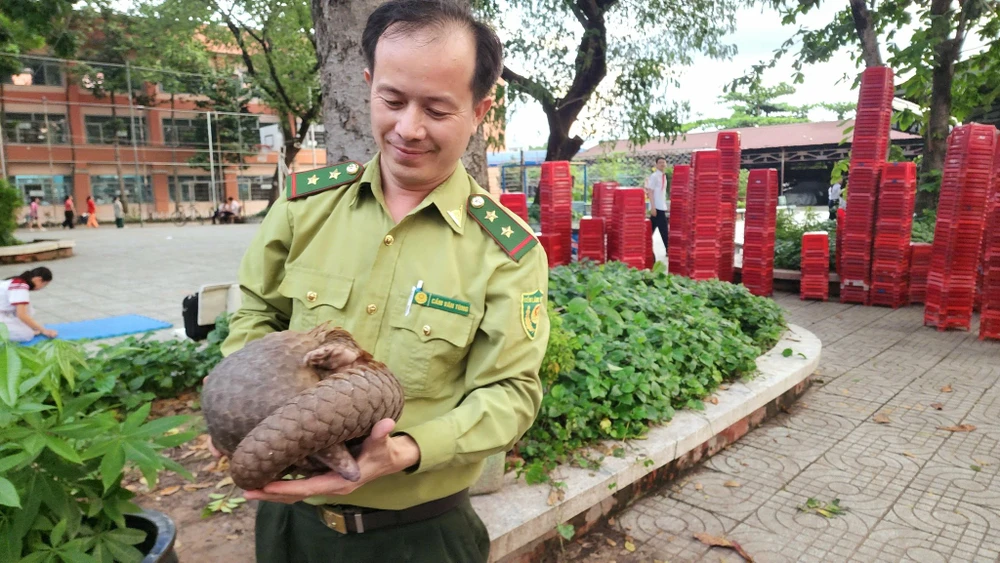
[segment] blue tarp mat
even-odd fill
[[[125,315],[112,317],[75,322],[45,325],[49,328],[58,332],[57,338],[65,340],[98,339],[163,329],[172,327],[172,324],[140,315]],[[30,345],[49,339],[39,334],[25,345]]]

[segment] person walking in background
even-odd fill
[[[64,221],[62,224],[63,228],[69,227],[67,228],[74,229],[74,216],[75,214],[72,196],[66,196],[64,203]]]
[[[89,228],[98,228],[99,226],[96,216],[96,204],[92,196],[88,196],[86,200],[87,210],[88,217],[86,225]]]
[[[41,334],[49,338],[54,338],[58,335],[55,330],[47,329],[33,318],[33,309],[30,302],[29,292],[41,290],[52,281],[52,273],[47,267],[39,267],[25,272],[17,276],[0,281],[0,320],[6,327],[9,340],[15,342],[27,342],[33,339],[36,335]]]
[[[34,231],[36,225],[40,231],[47,231],[42,225],[40,221],[40,211],[39,198],[37,197],[32,197],[29,209],[29,222],[28,220],[29,231]]]
[[[113,207],[116,227],[120,229],[124,227],[124,216],[123,207],[119,196],[115,196],[113,200]]]
[[[837,219],[837,209],[839,208],[841,196],[841,184],[839,181],[832,184],[828,190],[829,220],[834,221]]]
[[[652,204],[650,212],[652,223],[653,232],[659,231],[665,250],[668,244],[667,195],[667,183],[665,171],[667,161],[663,156],[656,159],[655,169],[646,180],[645,190]]]

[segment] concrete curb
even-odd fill
[[[491,541],[491,562],[525,562],[534,560],[551,545],[558,545],[556,526],[571,521],[579,534],[680,473],[733,442],[798,398],[807,388],[807,379],[818,366],[822,345],[815,335],[798,326],[791,325],[774,348],[756,359],[759,373],[752,379],[731,384],[727,390],[715,392],[719,404],[707,403],[704,412],[681,411],[668,424],[650,429],[647,439],[624,442],[626,453],[623,458],[607,457],[598,471],[561,466],[553,477],[566,484],[565,499],[554,506],[547,505],[550,487],[526,485],[523,479],[515,480],[513,473],[506,474],[504,488],[494,493],[472,497],[473,505],[489,530]],[[790,347],[794,353],[786,358],[781,353]]]

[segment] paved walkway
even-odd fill
[[[183,328],[181,303],[183,298],[203,284],[235,281],[239,263],[258,225],[188,225],[181,227],[169,223],[130,226],[121,230],[105,226],[98,229],[51,230],[44,232],[17,231],[16,236],[22,240],[67,238],[76,241],[73,258],[34,263],[0,266],[0,279],[12,276],[37,265],[48,266],[53,272],[54,280],[47,288],[32,296],[37,319],[43,323],[69,322],[125,314],[141,314],[172,323],[178,328]]]
[[[863,561],[976,562],[1000,560],[1000,386],[1000,344],[977,341],[975,332],[940,332],[922,326],[922,306],[894,310],[798,300],[798,296],[778,295],[790,321],[816,333],[824,343],[821,364],[812,389],[786,414],[778,416],[711,459],[676,484],[636,503],[619,517],[615,525],[634,539],[635,553],[626,552],[621,541],[575,561],[630,562],[743,561],[733,550],[710,548],[692,539],[694,533],[704,532],[738,541],[758,563]],[[810,496],[824,502],[838,498],[848,513],[830,519],[797,510]],[[938,428],[963,424],[975,425],[972,432],[949,432]],[[888,423],[874,422],[876,414],[885,414]]]

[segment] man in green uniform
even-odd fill
[[[371,126],[380,151],[366,163],[352,161],[292,175],[246,253],[239,274],[244,302],[232,319],[222,353],[228,355],[271,331],[307,330],[325,321],[345,327],[376,359],[387,364],[405,388],[405,407],[397,424],[387,418],[376,425],[358,457],[362,479],[352,483],[333,473],[307,479],[274,482],[245,496],[261,500],[257,523],[257,558],[264,563],[448,561],[467,563],[488,560],[489,537],[469,502],[467,488],[477,480],[486,457],[510,449],[535,420],[543,393],[538,374],[550,331],[546,307],[548,270],[546,255],[524,222],[497,204],[467,173],[459,160],[491,105],[490,91],[502,69],[502,47],[493,30],[473,19],[463,5],[431,0],[394,0],[375,9],[361,38],[367,64],[364,75],[371,89]]]

